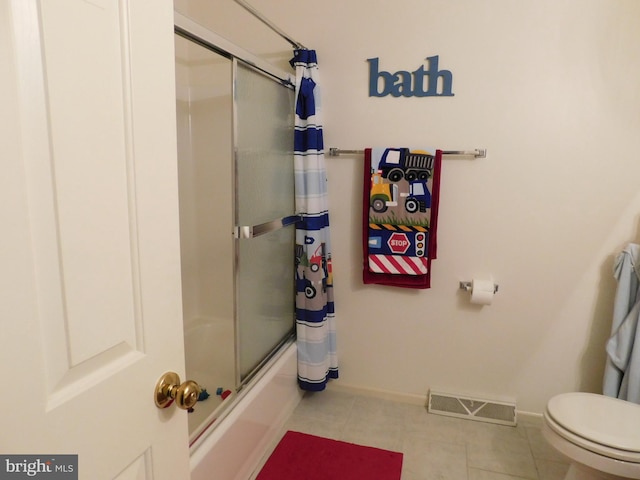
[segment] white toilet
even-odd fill
[[[570,461],[570,468],[565,480],[640,479],[640,405],[602,395],[587,393],[566,393],[554,397],[548,402],[546,410],[543,415],[543,435],[550,444]]]

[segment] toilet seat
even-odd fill
[[[585,393],[569,393],[556,396],[549,401],[545,414],[545,419],[552,430],[570,442],[583,448],[607,457],[631,463],[640,463],[640,405],[601,395]]]

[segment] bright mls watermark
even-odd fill
[[[0,480],[36,479],[57,480],[78,480],[78,455],[4,455],[0,454]]]

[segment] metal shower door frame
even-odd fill
[[[176,34],[204,47],[232,61],[232,69],[231,76],[233,109],[232,116],[232,133],[233,137],[232,146],[234,192],[237,191],[238,138],[236,81],[239,64],[291,90],[295,90],[295,75],[281,71],[281,70],[181,14],[174,11],[174,30]],[[234,259],[234,299],[235,361],[234,369],[236,378],[236,387],[238,391],[245,387],[250,381],[259,376],[260,369],[278,354],[282,346],[290,342],[295,336],[295,331],[283,338],[259,364],[243,377],[241,372],[240,347],[240,333],[238,308],[239,294],[237,285],[239,258],[239,251],[238,240],[252,238],[273,232],[282,228],[292,227],[300,218],[295,214],[256,225],[237,225],[238,211],[235,192],[232,198],[232,207],[236,224],[232,233],[235,239],[233,255]]]

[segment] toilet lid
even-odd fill
[[[640,405],[606,396],[587,393],[566,393],[552,398],[547,405],[547,412],[558,424],[575,434],[590,441],[618,449],[633,452],[640,452]]]

